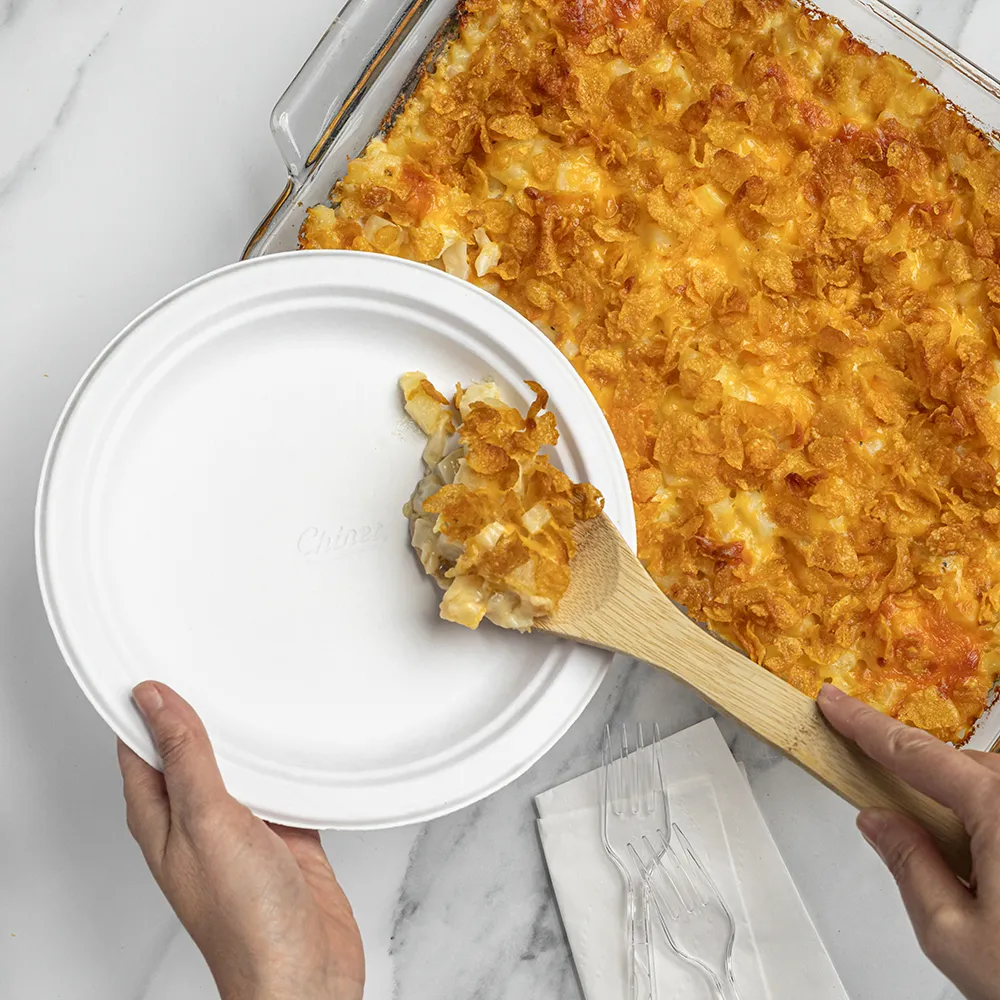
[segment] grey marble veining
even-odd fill
[[[23,8],[27,0],[5,0],[0,6],[0,29],[10,25],[15,19]]]
[[[919,0],[915,2],[892,4],[942,41],[954,47],[958,46],[965,28],[977,3],[990,1],[988,0],[949,0],[945,3],[934,0]]]
[[[0,196],[35,163],[43,147],[62,126],[71,112],[91,61],[104,45],[122,8],[116,0],[100,0],[63,10],[49,0],[4,0],[0,5],[0,92],[9,97],[0,108],[0,119],[4,140],[0,144]]]
[[[34,145],[27,149],[14,163],[7,172],[0,176],[0,204],[21,178],[33,168],[47,143],[63,124],[74,106],[78,93],[83,82],[86,67],[82,64],[75,72],[65,97],[57,110],[51,125],[41,136]],[[104,35],[99,43],[103,44],[108,35]]]
[[[96,352],[136,313],[177,284],[233,259],[284,181],[267,126],[270,108],[335,13],[336,0],[299,0],[293,17],[275,0],[0,0],[0,407],[0,847],[0,992],[6,1000],[189,1000],[214,994],[203,962],[158,893],[125,829],[112,739],[70,679],[49,633],[36,590],[31,535],[32,506],[43,447],[66,396]],[[370,997],[406,1000],[546,998],[576,1000],[580,996],[534,830],[532,794],[597,765],[603,724],[657,720],[666,732],[702,719],[710,712],[699,700],[651,668],[618,662],[586,713],[546,757],[513,784],[477,806],[418,828],[361,834],[325,834],[324,842],[357,912],[368,955]],[[956,994],[919,955],[890,881],[855,831],[850,810],[801,772],[733,726],[722,723],[736,757],[744,761],[761,808],[851,996],[859,1000],[954,1000]],[[896,0],[899,8],[995,74],[1000,71],[997,0]]]

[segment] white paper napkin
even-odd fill
[[[745,779],[713,720],[707,720],[661,742],[664,777],[669,787],[673,820],[683,829],[710,870],[738,925],[733,971],[744,1000],[849,1000],[798,894]],[[626,995],[626,965],[623,933],[624,893],[617,871],[605,855],[600,841],[599,768],[537,796],[538,824],[544,853],[586,1000],[622,1000]],[[711,1000],[712,994],[704,978],[665,949],[657,951],[659,1000]]]

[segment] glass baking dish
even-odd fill
[[[310,205],[329,202],[331,189],[344,175],[349,160],[359,155],[372,137],[385,131],[434,59],[457,32],[459,5],[453,0],[348,0],[276,105],[271,115],[271,129],[289,175],[284,189],[248,241],[242,258],[298,249],[298,233]],[[878,51],[889,52],[902,59],[957,107],[995,143],[1000,132],[1000,82],[881,0],[822,0],[804,5],[837,17],[858,37]],[[995,691],[991,705],[978,721],[966,746],[985,750],[1000,747],[1000,714]]]

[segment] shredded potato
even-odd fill
[[[603,508],[603,498],[591,484],[575,484],[538,451],[558,441],[555,415],[545,411],[548,395],[537,383],[527,383],[536,396],[526,415],[505,404],[495,383],[484,382],[458,389],[451,404],[420,372],[409,372],[400,379],[405,408],[429,438],[424,454],[426,471],[404,511],[411,523],[411,542],[426,572],[445,590],[440,609],[442,618],[476,629],[484,616],[499,626],[527,631],[537,618],[554,613],[570,582],[569,562],[575,552],[573,525],[597,516]],[[450,437],[457,427],[457,437],[444,450],[435,442],[442,429]]]
[[[373,140],[333,193],[333,207],[313,207],[301,231],[302,247],[347,247],[435,262],[502,297],[553,338],[589,385],[611,423],[630,476],[643,563],[665,592],[773,672],[811,695],[828,679],[893,715],[947,739],[961,740],[983,710],[1000,666],[996,629],[1000,616],[1000,347],[1000,153],[900,59],[874,53],[837,23],[786,0],[469,0],[461,34],[423,81],[386,137]]]

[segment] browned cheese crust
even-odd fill
[[[874,53],[836,22],[782,0],[471,0],[458,38],[421,83],[386,138],[373,140],[332,195],[335,208],[314,207],[302,229],[302,246],[379,251],[447,268],[500,296],[551,336],[590,386],[612,426],[631,478],[642,560],[664,591],[759,662],[810,695],[828,678],[896,717],[950,739],[961,739],[984,707],[999,668],[995,627],[1000,606],[1000,457],[997,240],[1000,236],[1000,153],[898,58]]]

